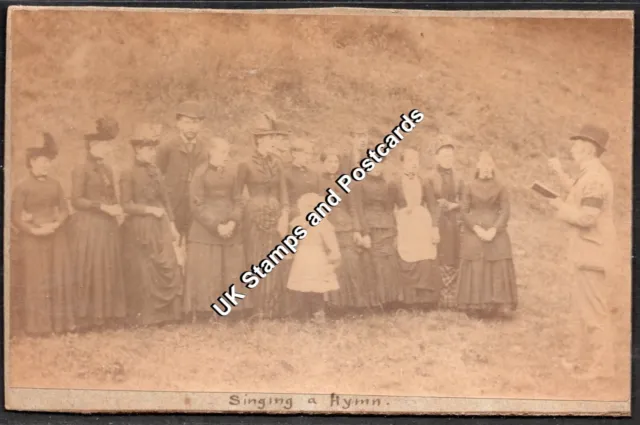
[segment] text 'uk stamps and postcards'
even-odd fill
[[[5,240],[6,407],[17,410],[92,412],[184,412],[438,414],[536,414],[625,415],[630,414],[631,198],[633,15],[625,12],[412,12],[340,9],[231,12],[177,9],[14,7],[9,11],[7,57]]]

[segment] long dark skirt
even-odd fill
[[[75,326],[74,311],[73,281],[66,228],[64,223],[54,234],[45,236],[35,236],[25,233],[20,233],[18,247],[20,252],[21,264],[20,276],[24,303],[22,310],[24,315],[22,322],[26,333],[34,335],[42,335],[54,332],[58,333],[73,330]]]
[[[331,306],[343,309],[368,307],[374,305],[376,300],[373,296],[373,292],[367,289],[367,284],[371,274],[364,261],[362,249],[357,246],[353,239],[353,232],[338,232],[336,233],[341,255],[341,262],[336,272],[339,284],[339,290],[329,292],[328,299]]]
[[[77,318],[81,326],[101,325],[110,320],[124,318],[126,313],[126,298],[125,285],[123,280],[122,253],[120,229],[115,218],[99,213],[79,211],[71,218],[72,232],[72,246],[77,303]]]
[[[404,304],[437,304],[443,284],[437,260],[424,260],[410,263],[403,260],[398,255],[398,270],[403,283],[402,296],[402,300]]]
[[[402,290],[402,282],[399,275],[397,253],[395,244],[396,238],[396,233],[395,228],[383,229],[378,229],[374,228],[370,230],[371,244],[371,248],[365,251],[364,260],[366,267],[373,272],[370,280],[367,284],[367,293],[372,306],[379,306],[400,301]]]
[[[486,310],[498,307],[508,307],[514,310],[518,305],[515,268],[512,259],[494,261],[478,260],[462,260],[459,274],[457,303],[459,307],[466,310]]]
[[[296,307],[293,298],[298,297],[293,291],[289,291],[286,287],[285,272],[289,261],[283,260],[270,272],[252,289],[243,289],[246,296],[242,303],[252,297],[254,306],[253,311],[265,318],[281,318],[287,316]],[[245,257],[247,261],[247,272],[253,264],[260,268],[260,262],[282,241],[274,225],[266,230],[257,225],[255,221],[246,219],[244,225],[244,241]]]
[[[145,325],[179,320],[181,315],[183,284],[182,271],[178,264],[169,223],[166,217],[158,218],[151,216],[131,216],[124,222],[125,240],[125,253],[127,261],[127,288],[130,302],[128,310],[133,323]]]
[[[244,259],[245,255],[242,243],[228,244],[209,244],[194,242],[189,242],[187,248],[186,271],[186,281],[184,297],[184,313],[196,312],[215,314],[210,306],[234,283],[238,292],[247,295],[247,290],[238,289],[243,286],[239,280],[240,276],[248,267]],[[232,311],[242,308],[250,308],[254,300],[253,296],[247,296],[243,299],[238,301],[238,306],[234,306]]]

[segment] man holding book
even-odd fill
[[[574,181],[564,172],[557,157],[548,161],[550,166],[569,193],[564,201],[560,198],[550,196],[550,204],[557,209],[557,218],[566,223],[570,228],[568,255],[573,268],[572,291],[572,306],[578,328],[575,343],[573,344],[574,354],[572,361],[563,360],[563,365],[575,373],[580,373],[586,378],[606,378],[612,376],[614,367],[611,348],[612,344],[608,301],[610,289],[608,279],[611,273],[615,243],[615,231],[612,212],[613,196],[613,186],[610,174],[600,161],[600,157],[606,150],[609,134],[605,129],[590,125],[585,125],[578,134],[572,137],[571,155],[580,168],[580,174]]]

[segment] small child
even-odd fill
[[[298,200],[297,205],[301,214],[291,222],[292,227],[301,226],[307,229],[308,234],[300,243],[298,250],[294,256],[288,280],[287,287],[290,290],[304,293],[303,301],[314,321],[324,322],[325,316],[324,306],[327,293],[339,289],[337,276],[335,271],[339,264],[341,258],[337,240],[333,226],[328,220],[324,219],[315,227],[310,227],[305,218],[323,199],[320,195],[313,193],[305,193]]]

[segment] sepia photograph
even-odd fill
[[[632,216],[633,12],[508,11],[439,12],[337,8],[245,11],[96,7],[10,7],[7,25],[4,228],[5,407],[10,410],[60,412],[171,412],[236,413],[571,415],[630,416],[631,394],[631,248]]]

